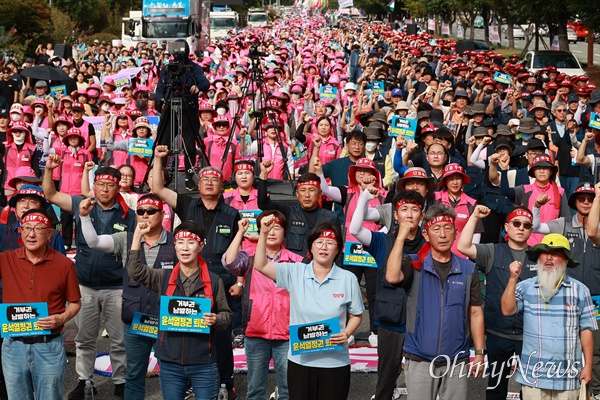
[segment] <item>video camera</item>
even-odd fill
[[[171,83],[178,82],[180,77],[183,73],[192,71],[192,65],[185,65],[186,57],[186,48],[185,43],[178,41],[174,42],[167,42],[167,49],[173,56],[173,60],[168,63],[167,67],[167,71],[171,78]]]

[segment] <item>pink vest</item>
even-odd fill
[[[525,206],[532,210],[535,203],[535,199],[541,194],[547,194],[550,199],[547,203],[540,208],[540,222],[544,223],[557,218],[560,216],[560,207],[561,197],[556,198],[553,191],[553,185],[549,184],[544,188],[540,188],[536,183],[532,184],[524,185],[525,194],[531,192],[528,202]],[[541,243],[541,241],[545,235],[537,233],[532,233],[526,244],[530,246]],[[562,187],[558,187],[558,191],[560,196],[564,193],[564,189]]]
[[[454,207],[455,213],[456,213],[455,226],[458,231],[451,250],[454,254],[460,257],[467,258],[457,250],[457,245],[460,235],[470,216],[476,204],[475,200],[467,195],[463,192],[461,195],[459,203]],[[452,206],[449,199],[449,194],[447,190],[444,190],[439,192],[435,192],[435,200],[439,203]]]
[[[129,155],[127,152],[128,156],[126,163],[134,168],[135,172],[135,178],[134,185],[142,185],[148,168],[148,162],[144,159],[136,155]],[[123,153],[122,151],[118,153]],[[115,165],[120,165],[119,163]]]
[[[354,214],[361,191],[359,186],[352,186],[347,188],[347,196],[346,203],[344,207],[345,223],[345,241],[358,242],[360,241],[350,234],[349,228],[352,218],[350,217]],[[379,196],[369,201],[368,204],[369,208],[375,208],[383,204],[387,193],[385,190],[380,190]],[[364,221],[362,226],[372,231],[378,231],[382,226],[370,221]]]
[[[124,151],[113,151],[111,160],[106,165],[114,165],[118,167],[124,164],[129,164],[129,159],[128,161],[129,156],[128,152]],[[131,132],[127,130],[125,131],[119,129],[119,132],[114,132],[113,136],[113,140],[115,143],[119,141],[125,141],[129,142],[132,137]],[[136,172],[136,179],[137,177],[137,170]]]
[[[322,164],[325,164],[339,157],[342,151],[342,147],[338,141],[332,136],[330,136],[326,139],[321,141],[321,145],[319,149],[319,158]],[[307,140],[305,145],[308,149],[308,155],[310,159],[313,150],[313,136],[307,136]]]
[[[90,128],[88,128],[92,125],[87,121],[84,120],[82,126],[78,128],[81,131],[82,135],[85,139],[85,146],[87,149],[90,145],[90,141],[89,138]],[[74,124],[74,122],[71,118],[71,122],[73,122]]]
[[[268,178],[273,179],[283,180],[284,172],[284,162],[283,157],[281,153],[281,146],[277,143],[272,147],[268,140],[265,140],[265,143],[263,145],[263,155],[264,153],[263,161],[269,160],[273,161],[274,169],[269,173]],[[284,151],[288,152],[287,151],[287,145],[283,142]]]
[[[217,168],[221,168],[222,160],[226,145],[220,145],[216,143],[217,135],[212,138],[204,138],[205,142],[208,158],[209,156],[210,165]],[[225,163],[222,169],[223,177],[224,181],[230,181],[233,171],[233,163],[240,158],[239,146],[234,137],[229,148],[229,154]]]
[[[60,191],[70,195],[82,195],[81,185],[85,162],[92,161],[92,157],[89,151],[80,147],[74,155],[69,148],[68,148],[61,153],[60,153],[63,163],[61,167],[60,186]]]
[[[63,142],[62,138],[54,132],[51,132],[48,137],[49,143],[49,147],[55,149],[55,154],[62,155],[63,152],[69,148]],[[53,171],[53,180],[59,181],[61,177],[61,168],[55,168]]]
[[[252,271],[249,285],[250,291],[249,298],[251,306],[251,314],[246,331],[246,336],[251,337],[258,337],[271,340],[289,340],[289,326],[290,304],[289,293],[284,289],[277,287],[272,280],[257,271]],[[301,262],[303,257],[283,248],[278,262]]]
[[[15,176],[16,172],[19,167],[31,167],[32,157],[36,150],[36,146],[29,143],[25,143],[20,151],[17,150],[17,144],[11,143],[10,145],[6,145],[5,156],[4,155],[6,174],[5,189],[12,190],[16,189],[8,186],[8,182]]]

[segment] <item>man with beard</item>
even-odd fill
[[[529,260],[537,262],[537,276],[518,283],[523,263],[515,261],[510,264],[510,278],[501,300],[503,316],[512,316],[519,312],[523,311],[523,345],[517,382],[521,383],[523,396],[528,399],[557,398],[574,400],[578,398],[580,382],[591,382],[592,375],[593,343],[592,331],[597,329],[594,307],[589,290],[585,285],[566,274],[567,268],[577,267],[578,263],[572,256],[569,241],[565,236],[555,233],[544,236],[541,243],[530,248],[527,252]],[[582,353],[587,361],[582,368]]]
[[[490,371],[486,393],[486,400],[506,400],[508,389],[508,383],[511,373],[510,362],[514,354],[520,355],[523,342],[523,322],[522,313],[517,313],[511,318],[506,318],[502,315],[501,306],[501,298],[510,276],[509,266],[514,260],[526,264],[519,277],[519,282],[535,276],[535,262],[530,262],[526,260],[527,241],[533,231],[532,226],[533,215],[526,207],[518,207],[511,211],[506,220],[504,227],[506,234],[506,242],[498,243],[474,244],[473,237],[477,221],[488,216],[491,211],[487,206],[477,205],[463,229],[457,245],[459,251],[473,261],[486,276],[485,320],[486,338],[486,346]]]

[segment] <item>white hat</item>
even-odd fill
[[[352,90],[356,91],[356,85],[352,82],[348,82],[345,84],[344,91],[348,90]]]

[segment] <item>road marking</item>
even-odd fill
[[[576,50],[572,49],[574,50],[571,50],[571,52],[578,53],[582,53],[582,51]]]

